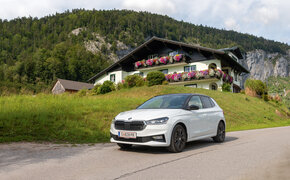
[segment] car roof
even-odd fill
[[[155,97],[169,95],[174,95],[172,96],[177,95],[196,95],[210,97],[208,96],[203,94],[193,93],[173,93],[171,94],[164,94],[155,96]]]

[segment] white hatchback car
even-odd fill
[[[111,137],[111,142],[115,142],[123,149],[129,148],[133,145],[155,146],[166,147],[172,152],[180,152],[184,149],[186,142],[212,137],[215,142],[223,142],[225,138],[225,129],[226,123],[223,111],[213,99],[207,96],[199,94],[168,94],[153,97],[138,107],[134,110],[123,112],[117,115],[112,122],[110,131]]]

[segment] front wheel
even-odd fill
[[[225,139],[225,126],[223,122],[221,121],[220,121],[217,128],[217,134],[214,138],[213,136],[213,140],[216,142],[220,142],[219,143],[224,141]]]
[[[133,146],[131,144],[127,144],[117,143],[117,144],[120,148],[126,150],[124,149],[129,149]]]
[[[171,136],[171,142],[169,147],[168,148],[169,151],[171,152],[178,153],[176,152],[181,152],[185,147],[187,137],[186,136],[186,132],[183,126],[182,126],[178,124],[179,125],[176,125],[173,129]]]

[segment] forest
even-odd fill
[[[117,53],[118,49],[116,43],[118,41],[122,42],[129,47],[134,48],[153,36],[190,43],[198,44],[202,46],[214,48],[222,48],[234,46],[239,46],[244,52],[256,49],[262,49],[268,52],[278,52],[283,54],[290,48],[287,44],[233,31],[222,30],[201,25],[196,25],[182,21],[178,21],[166,16],[144,12],[137,12],[126,10],[93,10],[75,9],[70,11],[68,10],[63,13],[58,13],[41,18],[25,17],[8,20],[0,19],[0,94],[4,86],[6,89],[12,87],[16,89],[23,87],[29,87],[36,86],[47,87],[53,83],[56,78],[60,78],[86,82],[92,76],[111,64],[112,62],[109,57],[109,52]],[[83,43],[91,40],[98,41],[95,35],[96,33],[105,38],[106,43],[111,44],[110,48],[102,47],[101,51],[97,53],[88,52]],[[77,36],[71,33],[74,29],[80,28],[84,29]],[[33,91],[38,91],[38,89],[33,89]]]

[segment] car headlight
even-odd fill
[[[148,125],[155,125],[166,124],[169,118],[167,117],[164,117],[155,119],[149,120],[147,120],[146,123]]]
[[[116,121],[115,117],[111,122],[111,124],[114,124],[115,120]]]

